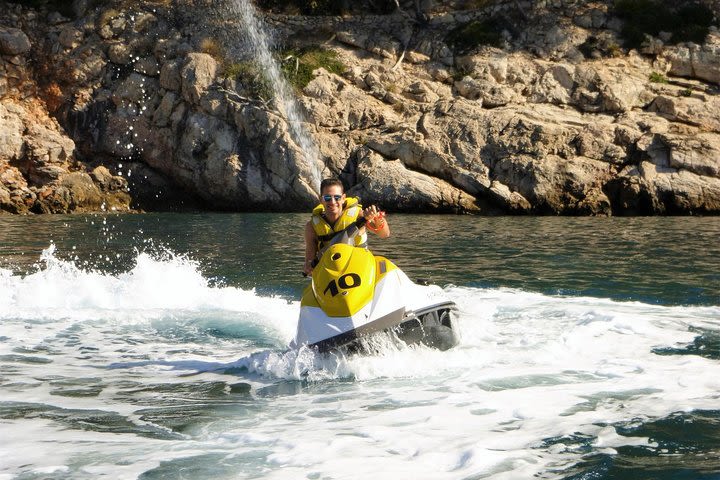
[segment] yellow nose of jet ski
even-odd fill
[[[313,270],[312,280],[312,288],[319,306],[331,317],[343,317],[350,316],[361,309],[372,299],[376,275],[374,256],[367,250],[344,244],[337,244],[331,246],[324,254],[321,260]]]

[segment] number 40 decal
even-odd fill
[[[354,273],[348,273],[338,278],[337,283],[334,279],[329,282],[326,288],[323,292],[323,294],[330,292],[331,296],[336,296],[339,292],[339,288],[346,289],[354,288],[361,285],[361,278],[358,274]]]

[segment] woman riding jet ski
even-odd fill
[[[296,336],[291,343],[292,349],[307,345],[322,352],[340,348],[352,350],[362,348],[362,339],[376,333],[390,331],[407,344],[421,343],[443,350],[449,349],[459,342],[452,315],[456,305],[444,297],[442,290],[437,287],[416,285],[386,257],[375,256],[366,249],[367,228],[385,239],[391,234],[383,213],[373,206],[363,210],[357,198],[345,197],[342,184],[338,179],[325,179],[321,185],[321,202],[314,210],[305,230],[306,252],[304,274],[312,276],[312,281],[303,294]]]

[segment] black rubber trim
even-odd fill
[[[313,348],[317,348],[319,352],[324,353],[352,342],[361,337],[393,327],[402,323],[405,319],[405,309],[403,307],[367,324],[327,339],[308,345]]]
[[[406,311],[404,307],[394,311],[374,321],[349,331],[321,341],[309,345],[310,347],[315,348],[320,352],[324,353],[351,343],[360,338],[366,336],[398,326],[406,322],[416,319],[430,312],[446,309],[453,310],[457,309],[456,304],[451,301],[445,301],[414,311]]]

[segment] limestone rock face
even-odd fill
[[[648,39],[639,53],[622,49],[622,22],[613,15],[613,1],[481,2],[401,2],[401,9],[390,15],[317,17],[263,13],[277,45],[292,47],[319,46],[333,51],[346,70],[339,75],[318,67],[296,97],[299,120],[290,120],[286,108],[253,71],[252,56],[235,15],[214,16],[196,2],[183,1],[169,9],[161,2],[120,3],[111,8],[75,0],[75,21],[0,1],[10,13],[0,18],[0,210],[16,213],[143,209],[306,210],[316,202],[320,178],[333,175],[342,178],[349,192],[391,211],[462,212],[484,214],[612,215],[720,213],[720,96],[720,35],[712,29],[704,44],[667,45],[668,35]],[[506,25],[495,44],[459,47],[448,39],[456,28],[490,18]],[[318,153],[298,138],[298,130],[308,131]]]
[[[0,27],[0,54],[5,55],[21,55],[30,51],[31,43],[27,35],[21,30],[17,28]]]
[[[41,184],[51,181],[56,180],[65,173],[69,165],[69,160],[73,157],[75,146],[73,141],[55,129],[43,125],[33,124],[27,128],[25,146],[25,164],[23,170],[32,184]]]
[[[22,31],[1,27],[2,48],[0,62],[0,71],[11,72],[10,89],[0,94],[0,212],[23,213],[62,213],[103,210],[127,211],[131,207],[125,179],[111,174],[107,169],[96,170],[98,175],[92,177],[86,173],[85,168],[76,158],[76,145],[56,120],[50,117],[46,108],[47,104],[38,98],[27,62],[22,55],[30,51],[30,44],[26,35]],[[6,55],[13,55],[8,61]],[[78,36],[72,32],[73,39]]]
[[[162,65],[160,72],[160,86],[165,89],[177,92],[180,91],[181,85],[181,76],[179,63],[175,61],[168,61]]]
[[[75,172],[64,175],[60,181],[60,186],[59,190],[68,192],[69,203],[73,211],[79,208],[86,208],[91,211],[96,210],[100,207],[102,200],[99,188],[93,182],[91,178],[87,173],[81,172]]]
[[[112,174],[104,167],[98,167],[90,177],[75,161],[75,144],[55,121],[42,114],[38,115],[36,105],[32,110],[12,102],[2,102],[0,106],[0,117],[3,121],[0,136],[0,210],[16,213],[66,213],[104,210],[127,211],[130,207],[130,197],[127,192],[127,181],[123,178]]]
[[[423,212],[477,213],[482,210],[476,199],[459,189],[442,180],[407,169],[400,160],[387,160],[367,148],[359,152],[357,171],[357,183],[347,194],[360,197],[366,204],[386,205],[396,211]],[[392,204],[388,199],[393,199]]]
[[[71,26],[69,26],[62,29],[59,36],[58,40],[61,45],[66,48],[75,48],[80,45],[83,39],[83,32]]]
[[[183,98],[189,102],[198,102],[201,96],[214,81],[217,70],[217,62],[209,55],[201,53],[191,53],[187,55],[187,60],[181,72]]]
[[[22,120],[22,115],[26,111],[13,103],[0,104],[0,124],[2,127],[0,130],[0,157],[6,161],[16,160],[20,158],[23,152],[24,143],[23,138],[24,124]]]
[[[671,47],[661,53],[661,57],[668,61],[670,67],[668,73],[679,76],[696,78],[716,84],[720,83],[720,35],[715,34],[710,35],[708,43],[702,45],[690,44],[686,46]]]
[[[132,58],[131,57],[132,51],[129,45],[122,43],[111,44],[108,50],[108,59],[112,62],[121,65],[125,65],[131,62]]]

